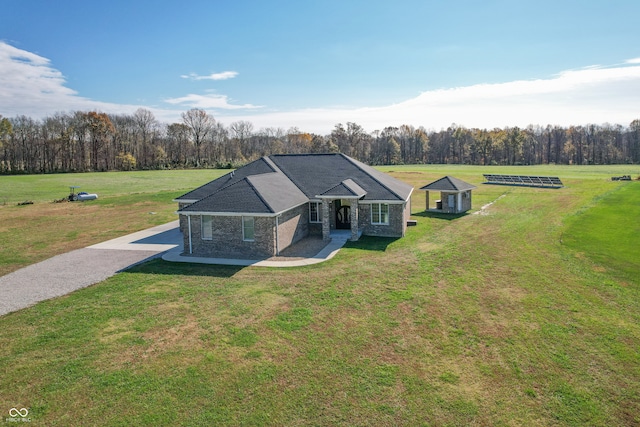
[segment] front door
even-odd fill
[[[452,194],[448,195],[448,206],[450,213],[451,211],[456,212],[457,210],[457,209],[455,201],[455,195],[450,195]]]
[[[350,206],[346,205],[339,207],[336,211],[336,229],[351,229],[350,216]]]

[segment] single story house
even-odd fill
[[[426,192],[426,211],[448,213],[462,213],[468,211],[471,207],[472,196],[471,191],[477,187],[459,179],[450,176],[446,176],[435,181],[420,188],[422,190]],[[436,201],[435,208],[430,207],[429,191],[440,191],[440,199]]]
[[[404,236],[411,210],[410,199],[413,187],[350,157],[338,153],[328,154],[273,155],[263,157],[177,198],[180,227],[184,237],[184,255],[207,257],[248,258],[252,259],[270,257],[303,238],[314,235],[330,241],[333,230],[345,229],[353,241],[364,235],[398,237]]]

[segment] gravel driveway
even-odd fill
[[[103,281],[129,266],[158,255],[182,243],[176,220],[174,222],[146,230],[86,248],[59,255],[0,277],[0,315],[19,310],[44,300],[64,295],[81,288]]]

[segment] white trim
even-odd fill
[[[181,203],[189,203],[191,204],[196,202],[200,200],[201,199],[173,199],[172,202]]]
[[[189,216],[192,215],[200,215],[223,216],[242,216],[265,217],[274,217],[304,205],[308,203],[308,201],[304,202],[275,213],[264,213],[242,212],[221,212],[199,211],[186,211],[178,210],[176,213]]]
[[[192,246],[192,241],[191,222],[191,218],[189,215],[188,220],[188,224],[189,250],[189,254],[191,254],[193,253]]]
[[[275,219],[276,230],[275,231],[275,241],[276,251],[276,255],[279,255],[279,216],[276,216]],[[255,225],[255,220],[254,222],[254,227]]]
[[[280,214],[275,214],[269,213],[271,214],[257,213],[240,213],[232,212],[228,213],[220,212],[213,212],[200,211],[196,212],[179,212],[179,214],[190,216],[208,215],[213,216],[239,217],[245,216],[262,217],[274,217]]]
[[[321,199],[355,199],[357,200],[367,195],[358,196],[354,196],[340,195],[341,196],[334,195],[330,195],[324,196],[320,195],[316,195],[315,197]]]
[[[358,204],[360,205],[367,204],[380,204],[397,205],[401,205],[407,202],[406,200],[395,201],[383,200],[359,200]]]

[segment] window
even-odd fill
[[[201,236],[202,240],[212,240],[212,216],[208,215],[202,215],[201,218]]]
[[[389,204],[373,203],[371,206],[371,223],[376,224],[389,225]]]
[[[322,221],[322,203],[320,202],[310,202],[309,206],[310,212],[310,222],[315,223],[321,223]]]
[[[243,240],[246,241],[254,241],[254,217],[242,217]]]

